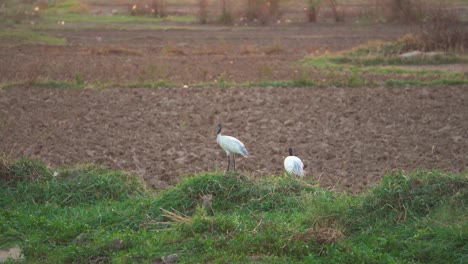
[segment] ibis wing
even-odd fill
[[[302,177],[304,173],[303,169],[303,165],[302,161],[298,158],[294,156],[289,156],[285,159],[284,164],[285,170],[296,175]]]
[[[243,143],[237,139],[233,137],[229,136],[221,136],[218,138],[218,142],[228,155],[232,153],[240,154],[244,156],[249,156],[249,154]]]
[[[249,156],[249,154],[247,150],[243,144],[243,143],[239,141],[240,145],[239,150],[240,150],[240,154],[244,156],[245,157]]]
[[[295,161],[294,163],[293,172],[294,174],[302,177],[303,175],[303,167],[302,162],[298,161]]]

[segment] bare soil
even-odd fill
[[[398,25],[359,26],[344,24],[298,24],[258,27],[224,27],[213,25],[204,26],[172,23],[165,26],[168,30],[140,30],[90,29],[74,30],[72,24],[62,29],[49,30],[44,33],[67,39],[67,45],[61,46],[37,45],[0,45],[0,56],[3,60],[0,64],[0,82],[13,82],[55,80],[74,82],[78,78],[86,83],[105,82],[143,82],[166,81],[181,84],[224,81],[243,82],[269,80],[290,80],[298,76],[303,71],[296,62],[306,56],[315,56],[330,52],[336,52],[377,40],[393,40],[411,31],[411,28]],[[315,80],[320,79],[318,72],[311,69],[310,78]]]
[[[386,172],[394,170],[413,170],[421,167],[446,169],[452,171],[465,171],[468,165],[468,103],[468,87],[352,88],[249,88],[115,88],[96,90],[13,88],[0,90],[0,150],[14,157],[35,156],[55,165],[82,163],[94,163],[137,172],[151,187],[162,187],[176,182],[185,175],[226,168],[226,155],[215,141],[217,122],[223,122],[224,134],[234,136],[244,142],[252,157],[247,159],[237,157],[238,171],[260,176],[281,173],[287,147],[291,146],[306,165],[307,177],[315,177],[322,186],[342,188],[356,192],[378,181]]]
[[[379,181],[386,172],[396,170],[412,170],[420,168],[437,168],[452,171],[466,171],[468,164],[468,86],[434,87],[368,88],[267,88],[253,87],[231,88],[192,88],[190,84],[222,79],[235,82],[292,79],[297,72],[295,62],[304,56],[344,50],[374,40],[390,40],[407,33],[408,29],[399,25],[377,25],[369,26],[312,24],[253,28],[226,28],[207,25],[202,31],[197,26],[191,29],[149,30],[51,30],[46,33],[67,38],[67,46],[30,45],[0,46],[0,81],[9,83],[28,80],[56,80],[94,82],[135,82],[158,80],[189,84],[187,88],[156,88],[60,89],[29,87],[12,87],[0,90],[0,151],[14,158],[25,156],[37,157],[53,165],[95,163],[136,172],[143,177],[148,186],[159,188],[178,182],[184,176],[204,171],[225,170],[227,156],[215,142],[217,122],[223,122],[224,134],[234,136],[244,142],[252,157],[246,159],[238,157],[236,161],[239,172],[260,176],[282,173],[284,159],[290,146],[305,163],[307,177],[314,177],[322,186],[358,192]]]

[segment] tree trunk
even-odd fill
[[[339,15],[337,11],[337,7],[336,0],[329,0],[330,6],[332,10],[334,18],[336,22],[342,22],[343,20],[343,18]]]
[[[200,23],[204,24],[207,23],[207,0],[199,0],[199,19]]]
[[[311,4],[310,3],[308,9],[307,7],[307,12],[308,22],[316,22],[317,20],[317,7],[315,5]],[[312,2],[311,0],[310,2]]]
[[[280,5],[279,0],[272,0],[268,1],[270,5],[269,6],[269,12],[271,17],[276,20],[277,19],[278,19],[280,15],[279,8],[280,10]]]
[[[158,0],[152,0],[152,12],[154,16],[157,16],[159,12]]]

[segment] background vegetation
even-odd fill
[[[228,79],[223,72],[211,80],[207,80],[208,70],[196,81],[188,84],[192,86],[324,86],[353,87],[362,86],[441,85],[467,84],[467,75],[462,70],[449,71],[441,67],[435,68],[430,66],[451,64],[467,64],[468,32],[466,6],[460,1],[422,1],[418,0],[350,1],[321,0],[307,1],[275,1],[257,0],[235,1],[193,0],[189,1],[149,0],[128,1],[82,0],[19,1],[5,0],[0,7],[0,25],[5,28],[0,33],[0,46],[7,47],[22,45],[67,45],[67,39],[55,33],[63,29],[115,29],[129,30],[138,29],[157,30],[174,29],[209,30],[227,26],[243,26],[240,30],[248,30],[257,25],[278,25],[309,21],[310,11],[314,7],[315,23],[403,23],[413,25],[412,33],[403,36],[397,41],[372,43],[336,54],[307,54],[303,60],[293,62],[296,72],[288,79],[277,79],[271,66],[258,67],[257,80],[244,81]],[[187,85],[170,79],[168,65],[153,63],[148,65],[142,65],[143,70],[138,75],[126,76],[126,82],[102,76],[97,80],[76,72],[64,74],[60,64],[47,64],[48,72],[44,72],[44,67],[38,66],[40,73],[31,72],[29,80],[13,81],[1,81],[0,87],[35,84],[39,86],[52,87],[100,88],[117,86],[180,86]],[[218,44],[202,51],[198,48],[190,49],[178,46],[174,43],[165,43],[163,48],[151,52],[157,52],[164,57],[171,57],[207,54],[227,54],[232,48],[224,41],[219,39]],[[141,57],[149,52],[139,47],[97,45],[84,51],[93,55]],[[274,56],[287,50],[281,42],[277,40],[260,47],[245,45],[239,54],[265,55]],[[403,57],[404,53],[419,50],[418,56]],[[210,28],[196,23],[217,25]],[[416,69],[407,66],[429,66]]]

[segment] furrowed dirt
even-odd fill
[[[217,122],[223,122],[223,134],[234,136],[242,140],[253,157],[247,159],[238,157],[236,161],[238,170],[243,173],[261,176],[281,173],[283,160],[287,154],[287,148],[291,146],[306,165],[306,177],[317,179],[321,186],[358,192],[379,181],[386,172],[396,170],[412,170],[420,168],[436,168],[452,171],[466,171],[468,164],[468,87],[463,86],[443,87],[361,88],[259,88],[255,87],[233,88],[111,88],[102,90],[88,89],[58,89],[26,87],[13,87],[0,90],[0,151],[14,158],[25,156],[37,157],[53,165],[84,163],[95,163],[136,172],[144,178],[148,186],[159,188],[175,183],[185,176],[203,171],[225,170],[227,156],[215,142]]]

